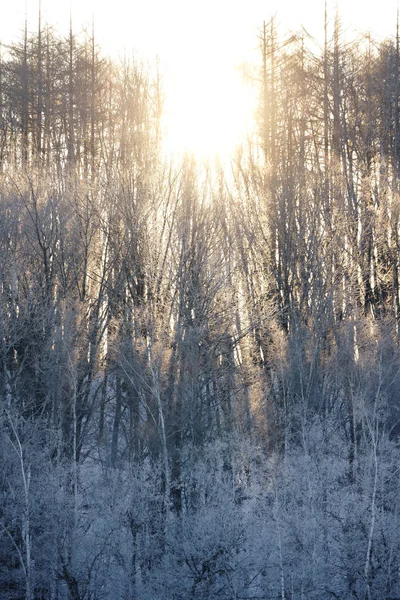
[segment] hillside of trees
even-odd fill
[[[93,34],[60,36],[45,24],[0,51],[0,595],[5,600],[393,600],[400,598],[400,33],[381,43],[368,36],[344,43],[338,17],[331,36],[325,26],[325,41],[319,52],[311,51],[306,32],[284,37],[278,33],[273,19],[260,28],[260,61],[253,69],[260,96],[257,137],[237,149],[228,167],[201,164],[193,155],[170,161],[162,150],[163,89],[160,74],[130,59],[118,64],[102,56]]]

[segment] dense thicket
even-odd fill
[[[337,18],[332,38],[326,34],[321,54],[311,53],[305,34],[281,39],[272,20],[260,32],[258,136],[237,151],[227,173],[218,167],[198,165],[193,157],[167,161],[162,152],[162,89],[160,79],[132,60],[118,65],[101,57],[93,35],[61,39],[47,26],[4,49],[0,66],[0,451],[0,593],[5,600],[196,599],[395,598],[400,596],[399,436],[400,83],[399,37],[377,44],[368,37],[343,45]]]

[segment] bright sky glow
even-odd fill
[[[206,65],[194,62],[184,78],[173,78],[167,87],[165,148],[167,152],[174,154],[186,149],[201,157],[206,158],[216,154],[223,156],[228,154],[234,147],[252,129],[254,108],[256,104],[256,90],[243,85],[241,73],[234,69],[232,65],[223,65],[210,72]]]
[[[165,142],[167,150],[173,152],[188,150],[201,155],[225,154],[244,134],[251,125],[254,105],[254,93],[244,87],[236,66],[246,62],[253,63],[259,61],[257,35],[263,21],[275,14],[278,26],[284,30],[298,30],[303,23],[309,33],[321,40],[323,34],[324,0],[166,0],[69,0],[41,0],[43,20],[53,24],[61,34],[68,31],[70,9],[72,11],[74,28],[78,32],[85,26],[90,28],[93,14],[95,21],[96,39],[105,52],[116,57],[134,52],[141,58],[155,62],[156,56],[160,58],[168,99],[165,125],[169,132]],[[380,0],[376,3],[359,0],[338,1],[344,32],[351,36],[354,31],[371,31],[374,37],[394,36],[398,0]],[[25,10],[25,0],[13,0],[7,9],[3,7],[0,25],[0,37],[4,42],[17,38],[23,27]],[[31,31],[36,30],[39,0],[27,0],[28,23]],[[332,22],[336,0],[328,0],[328,7]]]

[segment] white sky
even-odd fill
[[[77,31],[84,23],[89,24],[93,13],[99,40],[111,53],[123,53],[124,49],[132,47],[150,57],[158,54],[170,60],[178,61],[189,54],[214,53],[217,46],[223,55],[230,55],[236,62],[249,55],[256,44],[257,28],[274,13],[283,29],[295,29],[302,24],[314,35],[321,35],[323,24],[324,0],[77,0],[42,0],[43,18],[64,30],[69,20],[69,12],[71,8]],[[345,28],[363,31],[370,30],[375,36],[394,35],[398,0],[339,0],[339,8]],[[1,13],[0,32],[1,39],[7,41],[12,37],[16,37],[23,26],[26,1],[30,26],[33,30],[37,21],[38,0],[9,0],[8,5],[4,1]],[[328,0],[328,5],[333,14],[335,0]]]
[[[74,31],[78,33],[85,26],[90,28],[93,14],[95,22],[96,40],[106,53],[117,57],[133,51],[140,57],[154,62],[156,55],[161,59],[162,68],[167,74],[166,78],[171,100],[171,124],[173,145],[191,145],[187,140],[197,138],[197,147],[211,142],[217,147],[216,138],[227,140],[230,132],[235,138],[234,125],[243,129],[237,116],[246,111],[246,98],[241,97],[239,77],[233,66],[246,62],[255,63],[259,61],[257,36],[263,21],[276,14],[279,30],[298,30],[303,24],[310,34],[322,40],[324,15],[324,0],[42,0],[42,20],[53,24],[61,34],[68,31],[70,9],[72,10]],[[343,30],[351,38],[354,31],[371,32],[375,38],[393,36],[395,32],[397,7],[400,0],[338,0]],[[8,8],[4,0],[0,20],[0,38],[3,43],[19,37],[24,24],[25,2],[27,6],[29,30],[36,31],[39,0],[8,0]],[[337,0],[328,0],[331,25]]]

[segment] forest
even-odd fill
[[[332,34],[326,29],[320,49],[312,51],[306,32],[282,35],[273,19],[260,25],[258,62],[251,73],[259,94],[256,133],[235,150],[228,165],[201,161],[189,153],[172,160],[162,151],[164,93],[159,72],[133,59],[114,61],[102,55],[93,32],[62,36],[40,20],[34,33],[25,28],[18,41],[0,48],[0,508],[0,598],[4,600],[394,600],[400,596],[400,33],[394,24],[392,37],[380,42],[367,35],[345,41],[337,14]]]

